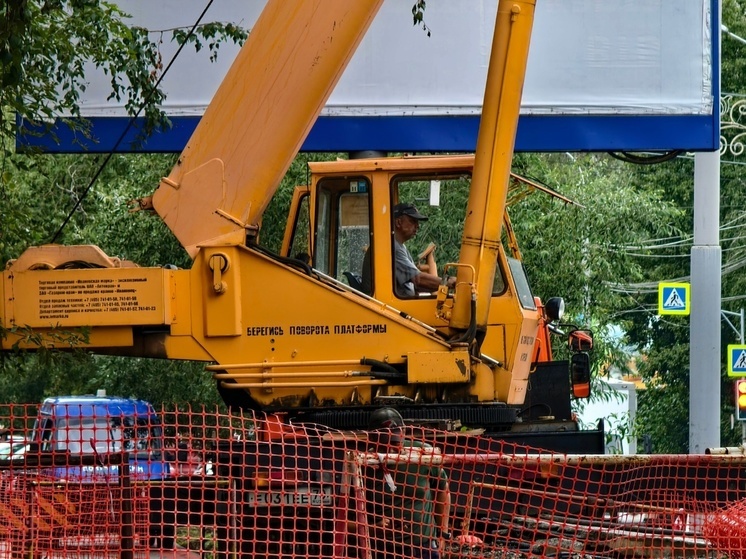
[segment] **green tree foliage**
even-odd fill
[[[721,76],[721,91],[728,93],[746,94],[744,87],[746,83],[746,44],[725,33],[722,37]],[[742,0],[722,0],[722,23],[729,32],[739,37],[746,37],[746,3]]]
[[[679,237],[690,229],[685,212],[671,200],[666,181],[652,181],[643,176],[635,176],[639,168],[599,154],[520,154],[514,161],[515,172],[549,186],[574,202],[570,204],[536,191],[509,209],[535,295],[545,300],[552,296],[563,296],[567,304],[566,321],[594,330],[595,348],[592,355],[595,374],[607,374],[612,368],[627,374],[632,353],[644,349],[644,344],[636,345],[624,334],[638,317],[643,322],[655,316],[653,279],[650,257],[656,252],[647,247],[651,240]],[[630,428],[622,424],[610,426],[612,430],[626,432]],[[560,357],[567,355],[559,344],[554,353]],[[575,405],[580,411],[585,405],[579,400]],[[678,162],[658,166],[659,171]],[[599,391],[592,398],[606,397]]]
[[[638,430],[640,435],[648,436],[654,452],[686,452],[688,447],[688,422],[689,320],[683,317],[658,317],[657,312],[658,282],[680,280],[688,277],[692,222],[693,160],[680,158],[663,164],[647,166],[629,166],[630,180],[642,187],[661,189],[667,201],[678,204],[679,212],[675,230],[651,236],[636,246],[630,246],[630,253],[646,268],[646,276],[625,286],[635,300],[623,317],[628,339],[643,357],[638,362],[638,370],[649,388],[640,395],[638,410]]]
[[[645,354],[638,366],[649,388],[639,396],[638,431],[640,435],[649,435],[653,452],[688,452],[690,335],[689,321],[679,317],[657,317],[654,310],[658,294],[652,288],[652,282],[688,278],[690,271],[690,252],[692,243],[693,203],[693,166],[691,157],[684,157],[666,165],[632,168],[631,178],[641,184],[655,184],[665,188],[667,198],[679,204],[682,214],[680,226],[684,234],[647,243],[653,257],[648,258],[649,283],[640,289],[640,304],[628,323],[629,340]],[[744,224],[744,197],[743,162],[737,151],[723,153],[720,171],[720,233],[722,252],[722,309],[738,313],[743,306],[746,283],[741,272],[744,262],[744,242],[740,231]],[[733,96],[734,118],[740,120],[739,101],[746,93],[746,45],[726,33],[722,38],[721,79],[723,95]],[[731,429],[730,420],[734,405],[733,380],[726,378],[726,345],[739,341],[733,329],[723,320],[721,332],[723,362],[721,368],[721,408],[711,412],[721,417],[721,444],[733,445],[741,443],[741,428]],[[741,0],[724,0],[722,4],[723,23],[730,32],[740,37],[746,35],[746,4]],[[740,130],[723,129],[724,141],[729,144]],[[722,121],[731,121],[731,114],[726,113],[721,116]]]
[[[164,66],[159,47],[162,34],[158,31],[152,40],[149,29],[128,25],[125,14],[115,4],[98,0],[16,0],[2,3],[0,10],[0,128],[7,139],[13,137],[16,115],[24,122],[35,124],[52,121],[58,115],[67,114],[66,122],[75,129],[85,129],[85,122],[79,118],[79,98],[86,88],[85,71],[90,64],[109,75],[111,88],[110,98],[124,100],[127,110],[133,115],[140,113],[146,117],[146,133],[160,126],[168,126],[168,120],[159,108],[165,96],[158,83]],[[191,30],[176,30],[172,37],[181,44],[190,43],[199,51],[206,41],[212,57],[216,56],[221,41],[228,39],[243,42],[246,32],[232,24],[208,23]]]
[[[107,254],[133,260],[144,265],[154,265],[171,261],[180,265],[187,264],[186,255],[170,233],[160,221],[151,219],[143,212],[132,214],[127,211],[130,201],[153,193],[162,175],[167,174],[175,160],[174,156],[158,154],[138,155],[119,155],[112,157],[104,167],[94,188],[88,190],[91,178],[98,172],[105,156],[95,155],[40,155],[14,155],[8,162],[8,180],[4,183],[5,204],[2,211],[4,227],[0,233],[0,256],[4,261],[16,257],[28,247],[53,242],[68,244],[86,244],[95,240]],[[151,238],[161,241],[152,247],[141,240]],[[66,226],[62,227],[71,212],[72,216]]]
[[[628,167],[606,156],[557,154],[553,155],[522,155],[516,161],[515,170],[554,187],[577,205],[568,205],[543,193],[535,193],[509,210],[536,290],[544,298],[555,295],[564,296],[572,314],[589,318],[603,324],[612,316],[629,308],[631,294],[618,290],[618,284],[638,282],[646,276],[645,263],[633,257],[634,245],[646,238],[668,236],[679,232],[679,211],[665,202],[666,195],[662,186],[651,187],[630,182]],[[564,292],[555,292],[564,287]]]
[[[211,377],[202,364],[89,355],[83,352],[42,351],[22,354],[4,354],[0,356],[0,401],[35,402],[48,395],[71,393],[94,393],[102,387],[112,394],[145,398],[155,402],[215,403],[219,400]],[[100,178],[99,188],[93,190],[66,226],[60,240],[66,244],[96,244],[109,255],[132,260],[143,266],[159,266],[167,264],[189,267],[191,263],[186,253],[160,220],[145,212],[129,213],[129,200],[153,193],[161,177],[168,173],[174,160],[172,155],[119,155],[112,158]],[[13,212],[20,217],[11,218],[3,211],[3,222],[9,225],[4,232],[3,258],[17,257],[28,245],[48,243],[102,161],[100,156],[76,155],[14,156],[26,162],[27,172],[18,172],[6,186],[8,197],[18,208]]]
[[[617,321],[627,333],[626,339],[640,355],[637,366],[648,388],[639,395],[637,434],[648,438],[652,452],[677,453],[688,452],[690,349],[690,323],[687,317],[657,316],[657,284],[661,281],[688,281],[691,266],[690,255],[693,238],[693,178],[694,168],[692,158],[685,156],[661,165],[647,166],[629,166],[627,180],[643,189],[661,189],[665,203],[678,207],[668,233],[664,230],[640,243],[628,242],[626,251],[644,274],[622,282],[614,289],[627,291],[629,298],[629,309],[616,311]],[[743,266],[744,245],[740,229],[744,224],[742,167],[725,162],[721,167],[720,212],[722,255],[722,308],[737,313],[743,305],[744,281],[740,271]],[[711,412],[721,418],[721,444],[737,445],[741,437],[740,427],[731,430],[730,421],[734,403],[733,382],[725,376],[726,365],[723,361],[721,368],[721,408]],[[724,320],[721,328],[722,354],[725,358],[727,344],[737,342],[737,336]]]
[[[0,192],[3,198],[0,255],[4,262],[19,255],[28,247],[52,242],[99,245],[107,254],[133,260],[142,265],[189,265],[189,258],[164,225],[146,214],[127,212],[130,199],[152,194],[160,178],[170,170],[175,157],[160,155],[113,156],[93,185],[93,180],[106,157],[89,155],[25,155],[13,153],[16,118],[33,126],[51,122],[56,115],[69,115],[62,120],[81,133],[87,132],[85,121],[79,119],[79,97],[86,87],[85,71],[93,66],[110,76],[110,97],[123,102],[131,116],[145,116],[145,133],[170,124],[159,108],[165,96],[158,83],[167,66],[159,51],[164,32],[128,25],[127,16],[115,4],[98,0],[19,0],[0,4]],[[0,401],[35,402],[50,394],[95,392],[99,388],[124,395],[150,397],[155,401],[217,402],[214,384],[201,365],[96,357],[80,352],[43,351],[27,354],[0,355]],[[202,22],[193,29],[172,30],[173,40],[216,58],[221,41],[243,42],[247,32],[232,24]]]

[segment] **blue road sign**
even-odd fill
[[[663,315],[690,315],[690,284],[686,283],[665,283],[661,282],[659,286],[658,314]]]
[[[746,345],[732,344],[727,346],[728,360],[728,377],[746,377]]]

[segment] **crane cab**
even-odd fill
[[[376,158],[310,163],[311,177],[310,186],[296,188],[282,250],[285,257],[307,256],[313,268],[349,287],[362,297],[369,297],[442,332],[446,336],[459,335],[449,330],[450,307],[452,294],[444,296],[445,289],[406,296],[398,291],[394,277],[394,230],[392,208],[399,203],[412,203],[429,219],[420,223],[418,233],[406,245],[414,259],[432,243],[436,246],[434,253],[440,277],[454,276],[460,266],[458,262],[474,157],[467,156]],[[487,328],[477,334],[484,360],[499,365],[505,374],[497,376],[495,387],[501,401],[519,404],[523,402],[541,315],[535,302],[520,256],[504,248],[512,244],[505,238],[494,275]]]

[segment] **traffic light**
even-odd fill
[[[739,379],[735,381],[736,395],[736,418],[741,421],[746,421],[746,379]]]

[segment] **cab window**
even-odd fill
[[[152,424],[148,418],[118,417],[100,417],[67,418],[58,420],[58,428],[54,448],[56,450],[68,451],[72,454],[108,453],[125,451],[138,453],[142,452],[161,451],[161,444],[162,430],[160,426]]]
[[[515,258],[509,257],[507,260],[516,289],[518,297],[522,307],[529,310],[536,310],[536,303],[529,284],[525,268],[522,262]]]
[[[334,199],[333,194],[330,190],[326,188],[319,189],[318,198],[316,224],[315,255],[314,253],[315,266],[318,270],[330,276],[330,252],[329,247],[334,244],[330,231],[332,230],[333,204]]]
[[[369,199],[370,189],[368,180],[364,178],[334,178],[319,182],[318,198],[315,265],[317,269],[358,290],[362,290],[363,262],[367,251],[371,244]]]
[[[40,442],[40,449],[43,451],[51,451],[51,441],[53,437],[54,427],[54,421],[50,418],[46,417],[40,420],[37,420],[31,440]]]
[[[339,217],[338,248],[338,270],[342,271],[344,279],[338,278],[361,291],[363,280],[363,263],[366,252],[370,245],[370,232],[368,199],[367,195],[360,193],[345,193],[340,196]]]
[[[310,237],[310,195],[306,193],[302,195],[298,203],[297,219],[293,231],[288,255],[292,257],[299,257],[302,255],[311,255],[311,250],[309,245]]]
[[[453,175],[401,176],[395,178],[392,185],[392,206],[397,203],[410,203],[415,205],[418,211],[428,217],[428,221],[421,221],[416,236],[405,244],[416,263],[419,255],[431,243],[437,245],[434,254],[438,269],[438,275],[443,276],[445,263],[458,262],[471,180],[471,174]],[[502,271],[498,266],[492,293],[502,293],[505,289],[505,283]],[[456,275],[456,268],[449,268],[447,275]]]

